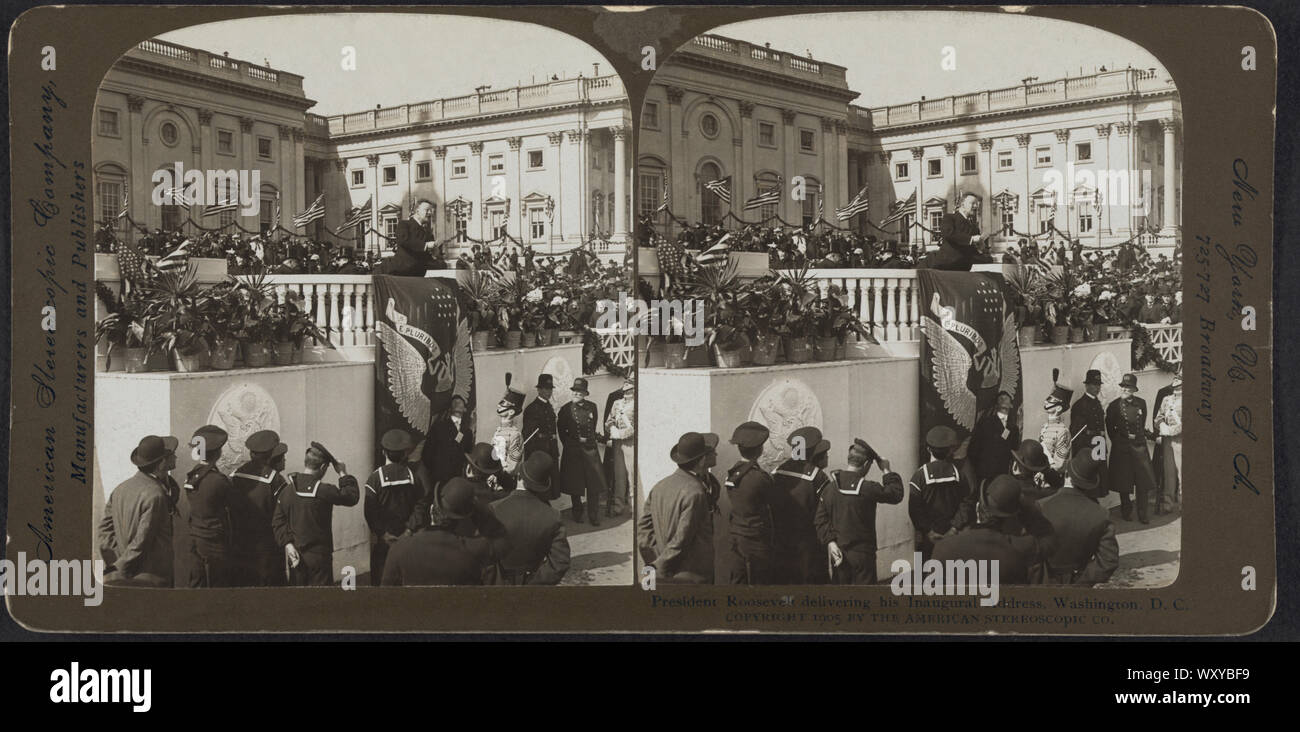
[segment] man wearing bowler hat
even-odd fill
[[[836,584],[874,584],[876,580],[876,508],[878,503],[899,504],[905,495],[900,475],[891,471],[889,461],[881,458],[865,440],[856,437],[849,451],[847,469],[834,472],[817,508],[816,523],[820,541],[826,546],[828,566]],[[883,474],[883,485],[866,477],[873,463],[878,464]]]
[[[206,425],[195,431],[193,443],[201,451],[202,459],[188,472],[184,486],[189,509],[189,531],[191,539],[191,557],[189,587],[227,587],[232,585],[229,562],[230,536],[230,511],[233,489],[230,479],[219,471],[217,464],[228,438],[226,430],[214,425]]]
[[[819,540],[815,523],[815,516],[821,495],[830,481],[827,470],[830,445],[817,427],[805,426],[793,430],[787,438],[791,457],[780,464],[773,474],[776,489],[773,504],[777,584],[824,584],[827,580],[823,543]]]
[[[523,411],[523,450],[525,462],[534,454],[541,452],[547,454],[551,459],[553,464],[559,464],[560,454],[557,432],[557,416],[552,401],[554,383],[552,374],[543,373],[538,376],[536,387],[537,396]],[[558,498],[559,492],[555,488],[551,475],[547,475],[548,495],[550,499]]]
[[[960,443],[954,429],[938,424],[927,432],[926,443],[931,460],[916,471],[909,482],[909,498],[908,509],[916,534],[916,546],[925,559],[929,559],[937,543],[954,535],[972,520],[974,511],[968,483],[951,459],[952,453]]]
[[[233,498],[230,505],[232,537],[231,565],[234,586],[282,586],[286,584],[283,553],[276,541],[272,526],[277,500],[288,482],[276,466],[283,460],[288,448],[274,431],[262,430],[250,435],[244,442],[251,458],[232,473]]]
[[[570,549],[560,514],[550,506],[548,500],[554,461],[547,452],[535,452],[521,465],[519,486],[507,496],[491,504],[492,512],[505,528],[504,543],[499,538],[496,544],[501,570],[496,583],[508,585],[558,585],[570,566]]]
[[[773,584],[773,493],[775,489],[771,476],[757,463],[769,434],[768,428],[760,423],[749,421],[737,426],[730,441],[738,448],[741,458],[728,472],[725,486],[731,507],[729,517],[730,548],[727,559],[729,584],[764,585]]]
[[[1080,452],[1073,457],[1067,469],[1071,484],[1038,501],[1043,516],[1053,525],[1056,541],[1055,548],[1045,561],[1045,582],[1051,584],[1074,584],[1090,586],[1107,581],[1118,567],[1119,551],[1114,528],[1108,512],[1097,503],[1101,463],[1092,459],[1088,452]]]
[[[492,541],[488,537],[476,536],[469,537],[458,534],[457,526],[471,519],[476,506],[473,484],[468,481],[453,479],[439,489],[434,501],[429,508],[429,524],[424,528],[397,541],[387,558],[382,579],[383,586],[419,586],[482,585],[494,562]]]
[[[1111,449],[1108,475],[1110,489],[1120,493],[1122,514],[1126,521],[1131,519],[1133,504],[1132,494],[1136,485],[1137,519],[1144,524],[1149,523],[1149,501],[1153,493],[1159,499],[1152,464],[1147,448],[1147,409],[1145,401],[1136,395],[1138,388],[1136,376],[1130,373],[1123,376],[1120,386],[1122,396],[1114,401],[1106,409],[1106,427],[1111,439]]]
[[[457,491],[466,486],[474,497],[474,505],[468,516],[456,522],[452,529],[459,535],[466,537],[480,536],[497,537],[504,533],[504,529],[491,513],[490,504],[508,495],[509,491],[498,489],[490,479],[502,473],[502,464],[495,456],[493,446],[487,443],[477,443],[465,457],[465,465],[461,474],[452,478],[425,491],[424,497],[417,501],[408,526],[412,531],[426,527],[432,510],[438,505],[438,494],[455,486]]]
[[[670,458],[678,466],[675,471],[651,488],[638,521],[638,547],[643,563],[654,568],[658,581],[699,584],[713,584],[715,576],[714,562],[713,515],[715,508],[717,483],[708,470],[717,463],[718,434],[689,432],[682,435],[670,452]]]
[[[571,387],[572,401],[561,408],[557,417],[557,432],[563,447],[559,480],[563,492],[570,496],[573,504],[572,513],[574,522],[581,522],[584,514],[583,495],[587,497],[586,516],[592,526],[599,526],[599,499],[606,489],[597,442],[607,438],[597,432],[598,414],[596,405],[585,398],[589,392],[586,378],[575,378]]]
[[[378,586],[382,578],[384,562],[391,547],[407,530],[407,525],[416,502],[425,494],[424,486],[406,459],[414,444],[409,433],[401,429],[393,429],[386,432],[381,439],[381,446],[385,459],[385,464],[371,473],[365,483],[364,515],[370,530],[370,573],[372,585]]]
[[[289,484],[279,497],[273,520],[273,528],[277,542],[283,548],[293,584],[297,586],[325,586],[333,583],[332,561],[334,548],[332,528],[333,507],[338,506],[355,506],[360,498],[356,477],[347,473],[346,465],[340,462],[320,443],[314,441],[304,454],[304,472],[289,474]],[[323,483],[324,474],[331,465],[339,474],[339,485]]]
[[[1063,485],[1064,479],[1059,473],[1051,468],[1048,458],[1041,444],[1035,440],[1023,440],[1011,454],[1012,458],[1008,473],[1020,483],[1024,501],[1036,501],[1055,492]]]
[[[1024,512],[1020,484],[1009,475],[1001,475],[991,481],[979,503],[977,524],[938,543],[934,548],[933,559],[941,561],[956,560],[997,561],[999,584],[1029,584],[1032,569],[1043,561],[1054,548],[1053,526],[1038,512]]]
[[[99,547],[105,563],[104,583],[156,587],[172,587],[174,574],[173,521],[175,502],[171,496],[173,483],[168,472],[175,464],[175,451],[179,443],[176,437],[150,435],[143,438],[129,456],[139,471],[117,486],[109,496],[99,528]]]

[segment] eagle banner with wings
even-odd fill
[[[999,393],[1006,391],[1012,398],[1012,414],[1018,414],[1022,401],[1021,361],[1017,341],[1017,326],[1006,283],[1000,273],[982,272],[953,272],[922,269],[918,271],[920,289],[921,359],[920,404],[921,445],[929,430],[941,424],[953,428],[963,442],[970,436],[978,419],[995,407]]]
[[[394,428],[406,430],[417,444],[427,438],[432,420],[447,411],[454,396],[463,397],[470,412],[474,407],[474,369],[468,320],[461,310],[454,280],[377,275],[373,279],[376,348],[375,365],[375,433],[377,437]]]

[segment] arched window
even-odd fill
[[[114,164],[103,164],[96,170],[95,191],[95,221],[101,224],[111,225],[120,229],[118,217],[127,201],[126,170]],[[125,220],[121,220],[121,225],[125,225]]]
[[[181,205],[171,203],[174,199],[169,192],[165,192],[163,197],[164,203],[160,206],[161,220],[160,225],[162,230],[168,232],[180,230],[184,215]],[[174,188],[176,193],[183,193],[184,185],[183,181],[174,181]],[[174,168],[169,165],[159,167],[159,170],[165,170],[172,174]]]
[[[699,176],[699,191],[701,203],[700,222],[706,225],[712,225],[722,222],[722,200],[716,193],[706,187],[709,182],[720,179],[722,175],[720,168],[717,164],[710,162],[701,166]]]
[[[777,192],[776,202],[763,204],[759,210],[759,217],[765,221],[779,214],[779,204],[783,182],[776,172],[766,171],[755,176],[756,193],[761,194]]]

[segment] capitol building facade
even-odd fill
[[[623,86],[617,75],[580,76],[505,89],[478,88],[465,95],[324,117],[307,111],[316,103],[304,95],[303,76],[153,38],[128,51],[107,74],[98,92],[93,146],[97,221],[125,229],[128,223],[117,218],[125,198],[130,219],[147,228],[183,229],[188,218],[205,227],[234,223],[247,230],[265,231],[277,224],[301,234],[325,239],[347,219],[349,212],[371,202],[369,226],[345,232],[360,248],[382,249],[398,223],[422,199],[434,204],[433,229],[440,241],[523,241],[539,251],[561,252],[593,239],[620,244],[628,239],[631,119]],[[259,171],[258,212],[230,211],[204,218],[204,203],[154,205],[152,173],[179,164],[185,169]],[[293,228],[292,219],[323,194],[326,216],[303,230]]]
[[[959,196],[969,192],[978,196],[981,230],[1008,241],[1023,235],[1078,239],[1086,247],[1104,247],[1135,238],[1148,247],[1170,248],[1179,237],[1181,156],[1179,97],[1171,79],[1154,69],[1124,68],[1059,79],[1026,78],[1020,85],[937,98],[918,97],[910,103],[873,108],[852,104],[872,92],[849,89],[844,66],[722,36],[704,34],[679,49],[657,73],[642,111],[637,163],[639,215],[650,215],[661,226],[672,227],[667,213],[656,213],[667,180],[672,213],[685,221],[711,223],[735,216],[751,221],[779,216],[786,224],[801,225],[816,220],[820,200],[827,220],[866,186],[872,223],[895,217],[881,232],[858,216],[849,222],[853,228],[884,239],[932,241],[932,235],[919,226],[936,230],[942,214],[956,209]],[[744,211],[743,202],[773,187],[784,187],[781,203]],[[710,181],[731,178],[731,205],[703,186]],[[796,178],[804,182],[803,200],[788,195]]]

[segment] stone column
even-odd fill
[[[1163,134],[1164,161],[1162,166],[1164,195],[1163,199],[1162,224],[1160,234],[1160,238],[1172,237],[1176,243],[1179,234],[1180,227],[1177,218],[1176,196],[1178,184],[1175,165],[1176,145],[1175,137],[1177,124],[1176,119],[1168,118],[1159,121]]]
[[[286,209],[292,209],[295,201],[294,182],[295,174],[294,157],[294,146],[292,140],[292,128],[285,125],[278,125],[280,143],[277,164],[279,175],[278,189],[280,204],[280,219],[272,221],[272,225],[284,225]],[[294,214],[291,210],[288,217]]]
[[[1015,137],[1018,147],[1023,151],[1022,162],[1025,173],[1025,186],[1022,198],[1024,206],[1024,216],[1021,230],[1031,236],[1037,233],[1033,230],[1031,222],[1032,221],[1031,210],[1033,203],[1030,197],[1035,189],[1031,185],[1032,174],[1029,145],[1031,137],[1029,134],[1017,134]]]
[[[431,181],[435,186],[434,201],[439,203],[437,213],[447,225],[443,230],[442,238],[446,238],[454,233],[454,227],[447,219],[447,205],[449,201],[447,176],[445,160],[447,148],[442,145],[436,145],[432,147],[434,159],[430,165],[436,169],[431,170]],[[433,227],[436,238],[438,230],[436,222]]]
[[[136,95],[127,95],[128,120],[126,133],[129,137],[130,151],[128,188],[130,211],[130,217],[143,226],[157,225],[152,222],[154,208],[151,203],[152,186],[151,177],[152,173],[146,160],[142,110],[146,98]],[[146,216],[141,216],[142,211]]]
[[[477,217],[471,210],[471,219],[477,222],[478,232],[474,237],[480,240],[485,240],[487,236],[486,226],[485,226],[487,211],[484,205],[482,158],[483,141],[476,141],[469,144],[472,159],[468,165],[470,174],[474,177],[475,189],[475,200],[474,205],[477,210]]]
[[[1106,174],[1103,181],[1101,175],[1097,175],[1097,202],[1095,214],[1099,245],[1103,243],[1102,239],[1111,233],[1110,197],[1111,175],[1110,137],[1112,124],[1100,124],[1095,127],[1100,150],[1093,155],[1103,154],[1103,170]]]
[[[678,129],[681,125],[681,104],[684,94],[683,88],[670,86],[666,88],[667,100],[666,111],[663,130],[669,150],[669,170],[665,171],[671,187],[671,208],[675,214],[689,221],[695,206],[695,188],[691,185],[694,180],[685,158],[685,148],[686,132],[683,127],[678,138]],[[669,222],[670,231],[674,228],[675,224]]]
[[[628,192],[628,179],[626,145],[628,130],[622,126],[611,128],[614,140],[614,188],[615,202],[612,241],[618,243],[626,243],[628,239],[628,228],[626,199]]]
[[[1143,195],[1143,177],[1138,169],[1133,155],[1132,136],[1133,125],[1126,120],[1115,124],[1115,130],[1120,139],[1117,149],[1122,153],[1123,163],[1119,168],[1126,171],[1125,191],[1127,198],[1124,204],[1122,219],[1114,228],[1116,237],[1126,240],[1132,235],[1135,213],[1134,203]]]
[[[992,164],[991,151],[993,144],[993,138],[982,138],[978,140],[980,151],[985,154],[979,175],[980,182],[983,192],[981,203],[981,231],[988,235],[1000,227],[1000,221],[995,221],[992,214],[993,205],[991,200],[994,193],[992,186]]]
[[[255,120],[246,116],[240,118],[240,169],[253,169],[256,161],[255,138],[253,131]],[[255,230],[259,227],[256,218],[250,223],[241,211],[235,211],[234,221],[240,226],[249,229]],[[241,197],[247,195],[247,191],[237,191]],[[260,196],[260,190],[252,193],[256,196]],[[232,233],[228,229],[226,233]]]
[[[378,231],[378,217],[380,184],[377,166],[380,155],[372,154],[365,157],[369,168],[369,174],[373,187],[371,199],[370,219],[365,240],[367,249],[372,248],[377,253],[385,247],[373,232]]]
[[[784,134],[783,144],[783,168],[782,175],[788,178],[796,173],[795,161],[798,142],[796,131],[793,125],[797,114],[793,109],[782,109],[783,130]],[[788,221],[793,221],[798,214],[793,210],[796,203],[787,196],[782,196],[782,204],[777,207],[783,218]]]
[[[847,134],[847,123],[842,120],[836,120],[834,124],[836,133],[837,148],[835,161],[836,165],[836,199],[829,199],[825,207],[825,217],[834,219],[834,208],[846,206],[861,187],[860,185],[850,185],[850,172],[851,164],[849,158]]]
[[[957,144],[950,142],[943,145],[949,168],[951,172],[951,187],[944,197],[950,202],[951,210],[955,212],[960,202],[956,200],[959,188],[958,181],[958,175],[956,155]]]
[[[918,224],[924,224],[923,215],[925,197],[924,196],[924,182],[926,173],[923,169],[924,146],[917,146],[910,149],[915,170],[916,182],[916,196],[913,223]],[[914,225],[908,233],[908,241],[910,245],[919,245],[924,253],[925,233]]]
[[[548,136],[549,148],[547,153],[551,158],[550,164],[554,170],[554,187],[551,194],[556,202],[551,212],[551,217],[548,223],[548,239],[551,244],[562,241],[562,237],[564,217],[563,212],[564,207],[561,145],[564,134],[560,132],[550,132]]]
[[[400,168],[398,172],[398,181],[404,181],[405,189],[404,197],[406,205],[404,210],[399,213],[399,220],[406,218],[413,212],[416,202],[412,181],[411,166],[412,150],[401,150],[399,156]]]
[[[739,107],[741,118],[742,135],[740,141],[735,190],[735,195],[743,197],[750,190],[756,190],[756,184],[753,179],[755,174],[754,154],[756,141],[752,116],[755,104],[746,100],[740,100]]]
[[[304,139],[305,129],[295,127],[290,131],[293,143],[293,166],[294,174],[290,179],[293,196],[288,198],[282,207],[285,223],[290,229],[293,216],[305,209],[306,205],[307,182],[306,178],[308,174],[305,163]]]
[[[1070,214],[1074,209],[1074,201],[1073,197],[1076,183],[1068,174],[1070,170],[1069,159],[1069,149],[1070,129],[1062,128],[1054,131],[1056,139],[1060,148],[1060,156],[1053,155],[1053,166],[1059,169],[1063,180],[1063,184],[1060,198],[1056,202],[1057,206],[1055,224],[1057,229],[1068,232],[1077,238],[1081,238],[1077,229],[1077,220],[1071,220]],[[1065,220],[1060,216],[1065,211]]]
[[[838,146],[834,134],[834,120],[827,118],[822,118],[820,122],[822,133],[822,138],[818,153],[821,160],[821,189],[819,193],[824,199],[837,200],[835,196],[835,184],[836,174],[833,157],[838,152]],[[802,222],[802,201],[801,208],[797,222]]]
[[[344,195],[337,195],[333,182],[342,180],[342,191],[345,195],[351,183],[347,179],[348,160],[344,159],[335,159],[334,164],[336,173],[324,186],[326,197],[326,208],[325,227],[333,231],[344,222],[347,210],[352,205],[349,199]],[[334,225],[330,224],[330,213],[335,211],[338,215]],[[331,241],[342,241],[331,237]],[[349,246],[355,245],[349,242]]]

